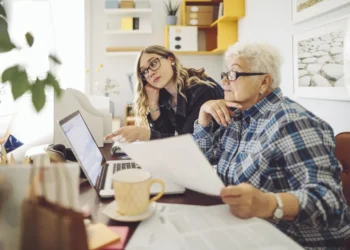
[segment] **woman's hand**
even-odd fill
[[[219,125],[222,125],[226,127],[227,125],[231,123],[231,118],[234,112],[228,108],[233,107],[234,107],[239,109],[243,107],[240,104],[232,102],[228,102],[222,99],[223,100],[211,100],[204,103],[201,107],[198,120],[198,123],[203,126],[208,126],[211,121],[213,117]]]
[[[145,87],[146,92],[148,99],[148,104],[151,109],[155,109],[158,108],[159,104],[159,93],[160,89],[156,88],[149,84],[148,83]]]
[[[125,126],[114,132],[108,135],[103,139],[107,140],[115,137],[119,138],[117,140],[121,142],[129,142],[127,143],[133,142],[138,140],[142,141],[146,141],[150,140],[150,129],[144,127],[136,126]]]
[[[228,186],[222,189],[220,195],[224,203],[228,204],[230,206],[230,210],[233,215],[242,219],[254,217],[265,218],[269,218],[273,217],[273,213],[277,207],[277,202],[273,194],[263,192],[257,189],[251,185],[246,183],[242,183],[236,186]]]

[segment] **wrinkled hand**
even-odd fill
[[[273,217],[273,212],[277,207],[277,202],[272,194],[262,192],[251,185],[246,183],[243,183],[236,186],[228,186],[222,189],[220,194],[222,201],[230,206],[230,210],[233,215],[240,218],[244,219],[254,217],[265,218],[269,218]]]
[[[231,122],[231,117],[232,117],[234,113],[233,111],[229,109],[231,107],[238,108],[238,109],[243,107],[240,104],[232,102],[228,102],[222,99],[223,100],[211,100],[204,103],[201,107],[199,115],[198,122],[200,125],[205,126],[209,124],[211,121],[213,117],[219,125],[228,126]]]
[[[136,126],[125,126],[114,132],[108,135],[103,139],[107,140],[116,137],[116,141],[117,140],[121,142],[129,142],[127,143],[133,142],[138,140],[143,141],[151,140],[150,139],[150,129],[144,127]]]
[[[160,89],[156,88],[149,84],[148,83],[145,87],[145,89],[148,99],[148,105],[152,108],[158,107],[159,99],[159,93]]]

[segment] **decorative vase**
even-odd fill
[[[167,25],[176,25],[177,21],[177,16],[171,15],[172,16],[167,16]]]

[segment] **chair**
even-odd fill
[[[339,134],[335,137],[336,141],[335,155],[338,160],[341,164],[343,168],[343,170],[341,174],[341,178],[343,186],[343,192],[347,202],[348,206],[350,206],[350,132],[344,132]],[[349,239],[346,243],[346,249],[350,249],[350,241]]]
[[[339,134],[335,137],[336,141],[335,155],[338,160],[341,164],[343,168],[343,170],[341,174],[341,178],[343,186],[343,189],[344,195],[347,201],[347,203],[350,207],[350,132],[344,132]]]

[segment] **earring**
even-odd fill
[[[175,62],[172,62],[171,65],[174,66],[175,64]]]
[[[264,91],[262,90],[258,92],[260,93],[258,94],[263,95]]]

